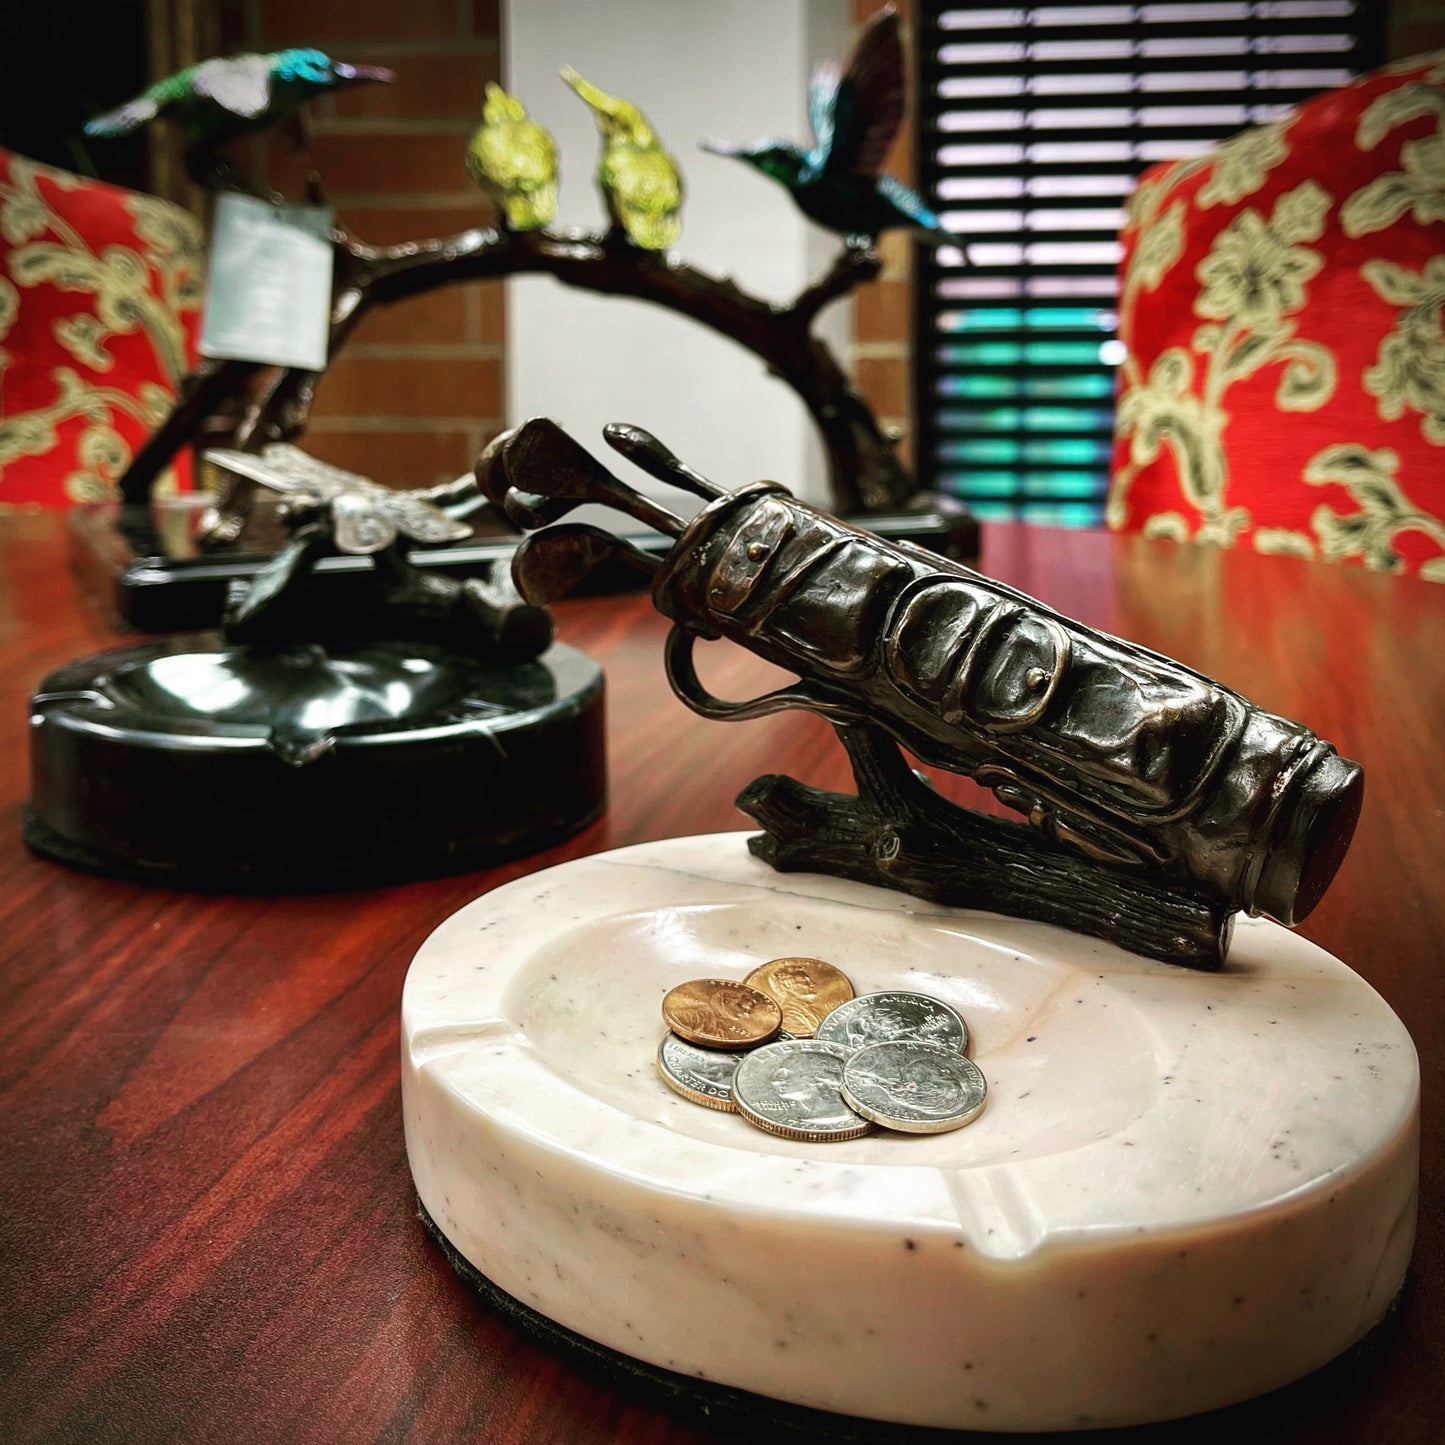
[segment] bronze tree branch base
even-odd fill
[[[993,818],[948,802],[918,778],[888,734],[867,727],[841,726],[836,729],[849,754],[859,789],[858,796],[819,790],[785,776],[768,774],[753,781],[739,796],[736,805],[768,831],[749,840],[751,852],[780,871],[812,871],[897,890],[944,905],[983,909],[1044,922],[1115,942],[1140,955],[1201,970],[1216,970],[1224,963],[1234,912],[1183,887],[1094,864],[1051,842],[1025,824]]]

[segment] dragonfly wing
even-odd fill
[[[296,474],[275,464],[270,458],[227,448],[210,448],[204,454],[205,459],[227,473],[252,481],[275,491],[290,495],[301,492],[314,493],[317,489],[310,479]]]
[[[472,535],[473,529],[470,525],[452,518],[436,506],[402,492],[393,492],[376,504],[378,510],[391,521],[402,534],[423,544],[435,544],[460,540]]]
[[[292,445],[278,443],[267,446],[262,453],[263,459],[279,471],[321,495],[329,496],[342,491],[355,492],[368,495],[376,494],[389,495],[389,490],[367,477],[323,462]]]

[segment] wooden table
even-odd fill
[[[26,697],[45,671],[115,640],[65,571],[56,521],[9,517],[0,524],[0,773],[6,822],[0,851],[0,1440],[249,1442],[258,1441],[722,1442],[757,1434],[737,1421],[670,1404],[532,1339],[465,1290],[418,1224],[400,1124],[397,1015],[402,980],[416,947],[437,923],[480,892],[530,869],[641,840],[746,826],[730,800],[758,772],[783,770],[825,787],[847,786],[843,756],[825,725],[798,713],[736,726],[698,720],[669,695],[659,659],[665,625],[641,598],[593,599],[559,607],[560,635],[606,664],[612,801],[606,817],[567,844],[504,869],[377,891],[290,898],[217,897],[159,891],[85,875],[26,855],[16,812],[27,790]],[[1442,1096],[1445,1049],[1445,787],[1445,587],[1302,562],[1047,529],[989,528],[983,567],[1076,616],[1150,645],[1227,682],[1261,705],[1308,723],[1367,768],[1367,803],[1351,857],[1304,932],[1366,975],[1400,1013],[1422,1053],[1427,1109],[1420,1232],[1412,1275],[1398,1310],[1356,1358],[1268,1399],[1170,1429],[1168,1439],[1213,1441],[1222,1429],[1280,1442],[1436,1442],[1445,1437],[1445,1157],[1429,1111]],[[763,666],[736,652],[705,671],[716,690],[750,696]]]

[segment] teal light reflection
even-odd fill
[[[935,419],[939,431],[975,430],[980,431],[1008,431],[1017,430],[1024,424],[1025,410],[1015,407],[996,407],[984,409],[947,408],[938,412]]]
[[[1056,525],[1101,525],[1111,457],[1115,383],[1111,349],[1117,318],[1107,304],[959,305],[936,314],[936,355],[943,374],[934,383],[939,405],[933,418],[939,487],[967,501],[979,518],[1018,518]]]
[[[1075,438],[1057,439],[1030,439],[1024,443],[1023,459],[1028,462],[1073,465],[1107,461],[1112,453],[1112,440]]]
[[[1085,498],[1096,497],[1107,488],[1107,469],[1091,470],[1061,470],[1025,473],[1021,478],[1023,495],[1032,498]]]
[[[937,454],[941,461],[953,463],[965,462],[996,463],[1017,462],[1023,458],[1023,448],[1017,440],[998,438],[969,438],[962,440],[942,442],[937,449]]]
[[[1100,308],[1076,307],[978,307],[966,310],[951,310],[940,313],[935,323],[938,331],[948,334],[1026,330],[1079,331],[1092,330],[1107,335],[1112,334],[1116,321],[1114,314]]]
[[[1115,389],[1112,376],[1105,373],[1093,372],[1024,378],[1023,394],[1032,398],[1112,398]]]

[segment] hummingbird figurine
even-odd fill
[[[529,119],[523,103],[494,82],[488,82],[481,122],[468,144],[466,162],[469,173],[498,206],[508,231],[531,231],[547,226],[556,216],[558,201],[558,151],[553,137],[543,126]]]
[[[879,233],[890,228],[909,227],[939,242],[955,238],[917,194],[881,169],[902,122],[905,96],[904,63],[897,12],[890,3],[871,18],[861,32],[844,71],[829,62],[816,68],[809,89],[809,116],[814,135],[813,147],[805,151],[783,140],[774,139],[746,147],[704,142],[703,150],[741,160],[783,185],[806,216],[858,244],[872,244]]]
[[[109,138],[125,135],[159,116],[179,124],[191,148],[204,152],[242,135],[266,129],[293,114],[303,102],[322,92],[366,81],[391,82],[395,73],[382,67],[344,64],[317,50],[293,48],[278,52],[208,59],[159,81],[131,101],[86,123],[86,135]]]
[[[561,76],[593,111],[604,144],[596,178],[613,222],[636,247],[651,251],[665,251],[677,241],[681,230],[682,179],[674,159],[666,152],[650,124],[637,107],[623,98],[611,96],[589,83],[570,66],[563,66]]]

